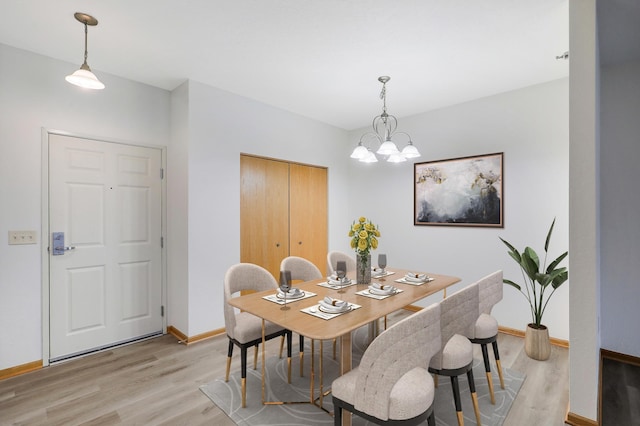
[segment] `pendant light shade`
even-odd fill
[[[376,152],[377,154],[389,156],[388,155],[398,154],[400,152],[394,142],[393,142],[389,139],[385,141],[385,142],[381,144],[379,148]]]
[[[377,162],[376,154],[385,158],[387,162],[395,163],[404,162],[409,158],[415,158],[420,156],[418,149],[414,146],[409,135],[405,132],[397,132],[397,121],[396,117],[387,113],[386,104],[386,84],[391,78],[387,76],[381,76],[378,79],[383,85],[380,97],[383,101],[383,110],[381,115],[374,117],[372,125],[373,130],[362,135],[358,144],[351,154],[351,158],[356,159],[361,162]],[[392,138],[398,135],[403,135],[407,137],[409,141],[405,147],[400,151]],[[368,139],[372,139],[378,142],[380,145],[375,153],[363,143]]]
[[[87,58],[88,54],[87,47],[87,34],[88,32],[87,25],[95,26],[99,23],[93,16],[83,13],[78,12],[73,15],[78,21],[84,24],[85,32],[85,40],[84,61],[80,68],[72,74],[65,77],[65,80],[70,83],[84,88],[101,90],[105,88],[105,86],[93,73],[87,63]]]
[[[86,64],[83,64],[80,69],[77,70],[72,74],[65,77],[65,80],[70,83],[84,88],[101,90],[105,88],[105,86],[95,75]]]
[[[363,146],[361,142],[354,150],[351,155],[350,157],[356,159],[360,160],[369,154],[370,151],[364,146]]]
[[[410,140],[406,146],[402,149],[401,154],[406,158],[415,158],[420,156],[420,154],[416,147],[413,144],[411,140]]]

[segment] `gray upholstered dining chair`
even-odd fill
[[[241,378],[242,408],[246,407],[246,389],[247,349],[255,346],[254,359],[254,370],[256,367],[258,346],[262,341],[262,319],[246,312],[236,312],[235,308],[228,304],[228,300],[240,292],[246,290],[254,291],[275,290],[279,287],[277,282],[267,270],[257,265],[248,263],[240,263],[230,267],[227,271],[224,278],[224,307],[225,327],[229,342],[225,381],[228,381],[234,344],[241,349]],[[268,340],[278,336],[287,336],[287,353],[289,366],[291,362],[291,331],[290,331],[270,322],[265,322],[265,339]]]
[[[334,425],[340,425],[342,421],[342,410],[347,410],[363,418],[378,424],[409,425],[422,424],[426,418],[430,426],[436,425],[432,407],[435,391],[433,379],[426,369],[433,355],[439,351],[441,342],[440,331],[440,304],[434,304],[415,313],[393,325],[376,337],[363,354],[360,365],[332,382],[332,396],[334,408]]]
[[[474,326],[478,317],[478,287],[476,283],[462,289],[447,297],[440,302],[441,326],[441,349],[431,360],[428,371],[437,375],[450,376],[455,407],[459,426],[464,424],[458,380],[458,376],[466,373],[476,418],[477,424],[481,426],[481,420],[474,380],[473,373],[473,346],[470,340],[466,337]]]
[[[323,276],[319,269],[310,261],[304,258],[295,256],[290,256],[282,259],[280,266],[280,270],[289,270],[291,273],[291,279],[296,280],[309,281],[323,278]],[[303,376],[304,356],[304,336],[300,335],[299,338],[299,350],[300,376]]]
[[[347,272],[354,271],[356,270],[356,262],[354,257],[342,252],[336,251],[330,251],[327,255],[328,274],[334,274],[337,261],[346,261]]]
[[[467,336],[472,343],[481,345],[482,352],[491,400],[491,404],[495,404],[495,399],[489,358],[487,344],[491,343],[499,377],[501,388],[505,389],[497,342],[498,330],[498,323],[496,319],[490,315],[493,306],[503,299],[503,272],[499,270],[482,278],[477,282],[479,293],[479,316],[474,326]]]

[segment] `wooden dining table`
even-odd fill
[[[426,297],[445,290],[450,286],[460,281],[457,277],[432,273],[389,268],[389,272],[394,273],[381,278],[372,278],[372,283],[390,284],[402,291],[381,300],[355,294],[369,287],[364,284],[356,284],[344,287],[340,293],[338,288],[328,288],[319,284],[327,284],[327,278],[292,284],[304,292],[313,292],[316,296],[299,299],[289,299],[286,305],[287,309],[281,309],[283,305],[267,300],[265,296],[275,295],[274,290],[253,293],[231,298],[228,303],[239,309],[250,313],[267,321],[271,322],[307,338],[320,341],[340,338],[339,362],[341,375],[352,369],[352,331],[369,324],[376,323],[379,319],[408,306]],[[302,311],[319,303],[326,296],[361,306],[331,319],[323,319]],[[395,282],[409,272],[425,274],[433,280],[419,285]],[[343,425],[351,425],[350,412],[343,416]],[[264,343],[263,346],[263,363],[264,367]],[[356,276],[349,276],[354,281]]]

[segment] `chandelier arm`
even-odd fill
[[[410,135],[406,132],[402,131],[399,131],[394,133],[394,137],[396,135],[404,135],[408,138],[409,142],[412,142],[412,139]]]
[[[366,132],[368,133],[364,133],[360,138],[359,144],[366,146],[364,139],[367,138],[373,137],[379,143],[377,144],[381,144],[384,142],[383,141],[377,133],[373,132]]]

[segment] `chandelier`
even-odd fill
[[[390,80],[390,76],[382,76],[377,79],[382,83],[382,90],[379,97],[383,100],[383,109],[382,114],[374,118],[372,124],[373,130],[362,135],[358,144],[353,151],[350,157],[356,159],[361,162],[370,163],[379,161],[376,154],[386,159],[387,162],[396,163],[407,161],[408,158],[415,158],[421,155],[413,143],[410,136],[405,132],[397,131],[397,121],[396,117],[387,113],[386,102],[386,83]],[[409,140],[400,152],[392,138],[398,135],[404,135]],[[375,153],[366,144],[367,140],[377,142],[379,146]]]

